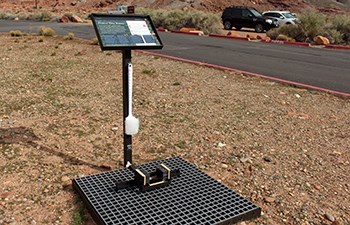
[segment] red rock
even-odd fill
[[[238,37],[240,36],[235,32],[231,31],[227,33],[227,36]]]
[[[277,40],[284,41],[288,41],[289,37],[288,39],[288,36],[281,34],[279,34],[276,39]]]
[[[262,39],[263,40],[267,42],[271,40],[271,38],[267,36]]]
[[[80,17],[76,15],[72,15],[71,20],[72,22],[79,23],[83,23],[84,22]]]
[[[203,31],[195,30],[194,31],[190,31],[190,33],[195,33],[199,35],[199,36],[203,36],[204,34],[204,32]]]
[[[69,18],[67,16],[63,15],[60,19],[60,22],[64,23],[68,23],[69,22]]]
[[[182,32],[188,32],[195,31],[198,29],[194,28],[190,28],[184,27],[179,30]]]
[[[329,45],[330,43],[329,39],[325,37],[319,35],[319,36],[314,37],[314,42],[318,45]]]
[[[247,34],[246,37],[251,40],[256,40],[257,38],[253,35],[251,35]]]
[[[5,193],[1,193],[0,197],[3,198],[7,198],[12,194],[9,192],[3,192]]]

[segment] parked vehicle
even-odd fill
[[[278,22],[270,19],[265,19],[260,12],[259,12],[253,8],[246,7],[240,6],[231,6],[233,7],[229,7],[225,8],[221,16],[224,27],[224,29],[229,30],[231,30],[233,26],[234,27],[238,30],[239,30],[244,27],[247,28],[254,28],[256,32],[260,33],[266,30],[266,31],[270,29],[278,26]]]
[[[277,21],[279,25],[288,24],[295,24],[299,21],[298,20],[294,14],[289,11],[266,11],[268,12],[263,12],[263,16],[268,19],[270,19],[277,20]]]

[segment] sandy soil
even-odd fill
[[[141,131],[134,138],[134,159],[137,164],[171,156],[180,156],[258,205],[264,210],[260,218],[244,223],[250,225],[267,224],[350,224],[350,123],[349,119],[350,101],[330,94],[292,87],[262,79],[133,52],[133,59],[135,74],[135,116],[141,120]],[[70,180],[77,177],[101,172],[110,169],[121,168],[122,152],[122,125],[121,54],[116,52],[101,52],[98,46],[93,46],[83,42],[33,36],[17,37],[0,35],[0,181],[0,224],[94,224],[84,207],[71,188]]]

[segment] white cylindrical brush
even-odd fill
[[[133,68],[131,63],[128,63],[128,109],[129,107],[128,115],[125,119],[125,134],[129,135],[133,135],[137,133],[138,133],[139,127],[139,120],[132,115],[132,89],[133,83],[132,85],[133,75]]]

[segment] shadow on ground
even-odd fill
[[[103,166],[95,165],[95,164],[84,161],[73,156],[68,155],[64,153],[42,145],[38,144],[37,141],[40,141],[40,138],[30,129],[23,127],[16,127],[14,128],[0,128],[0,145],[11,144],[25,144],[29,145],[33,147],[39,151],[42,151],[62,158],[65,163],[73,165],[85,165],[97,170],[102,171],[106,171],[110,169]]]

